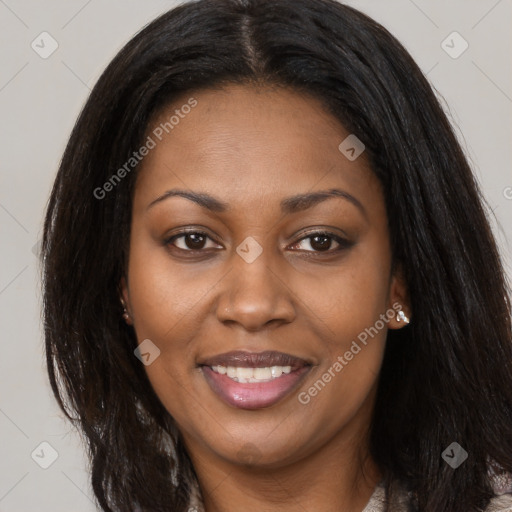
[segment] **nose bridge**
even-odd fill
[[[295,313],[292,298],[288,289],[282,282],[282,276],[277,276],[273,268],[274,253],[270,247],[264,247],[252,237],[247,237],[234,250],[231,259],[231,270],[227,275],[218,305],[217,312],[218,319],[224,322],[229,321],[241,324],[248,330],[255,330],[273,320],[287,323],[293,320]]]

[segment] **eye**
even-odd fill
[[[183,231],[183,232],[176,234],[165,240],[165,244],[169,246],[170,245],[180,250],[190,252],[199,251],[212,248],[207,246],[207,240],[213,241],[206,233],[199,231]]]
[[[313,252],[334,253],[350,247],[352,243],[345,239],[339,236],[329,232],[325,232],[320,232],[310,233],[291,246],[293,248],[298,248],[307,252]],[[333,242],[338,245],[335,249],[332,249]],[[309,245],[310,249],[305,248]]]
[[[322,231],[310,233],[299,240],[289,247],[292,249],[313,253],[326,253],[330,254],[338,252],[348,248],[354,244],[340,236],[333,233]],[[200,231],[189,230],[177,233],[168,238],[164,241],[165,245],[186,252],[206,252],[208,249],[221,248],[207,233]],[[337,245],[333,249],[333,244]]]

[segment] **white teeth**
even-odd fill
[[[253,371],[254,375],[252,377],[258,380],[268,380],[272,379],[271,368],[266,367],[268,368],[255,368]]]
[[[236,370],[236,375],[238,378],[240,383],[243,379],[248,379],[253,378],[253,369],[251,368],[241,367],[237,367]]]
[[[282,367],[272,367],[271,370],[272,377],[275,378],[280,377],[283,372],[282,369]]]
[[[236,367],[229,366],[227,367],[219,365],[211,367],[213,371],[222,375],[226,375],[234,381],[242,383],[250,383],[267,382],[279,377],[283,374],[289,374],[291,371],[291,366],[277,366],[258,368]]]

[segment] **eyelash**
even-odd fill
[[[321,255],[325,254],[330,255],[340,252],[351,247],[353,243],[333,233],[326,231],[316,231],[308,233],[297,241],[291,245],[296,245],[304,240],[311,239],[317,236],[323,236],[331,239],[338,243],[339,247],[335,249],[329,249],[324,251],[312,250],[302,250],[303,252]],[[180,238],[184,238],[188,235],[193,234],[208,238],[216,243],[207,233],[197,230],[186,230],[179,232],[164,240],[165,246],[173,245],[174,241]],[[208,249],[184,249],[174,246],[173,247],[182,252],[198,254],[208,251]]]

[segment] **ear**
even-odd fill
[[[398,329],[402,328],[408,324],[407,320],[411,321],[411,315],[412,315],[407,285],[403,273],[401,266],[394,273],[391,280],[389,297],[388,310],[393,312],[393,315],[388,324],[389,329]],[[405,318],[399,314],[402,310]]]
[[[120,281],[119,286],[120,301],[125,309],[127,314],[122,315],[128,325],[133,325],[132,319],[131,306],[129,297],[129,293],[127,281],[125,277],[123,276]]]

